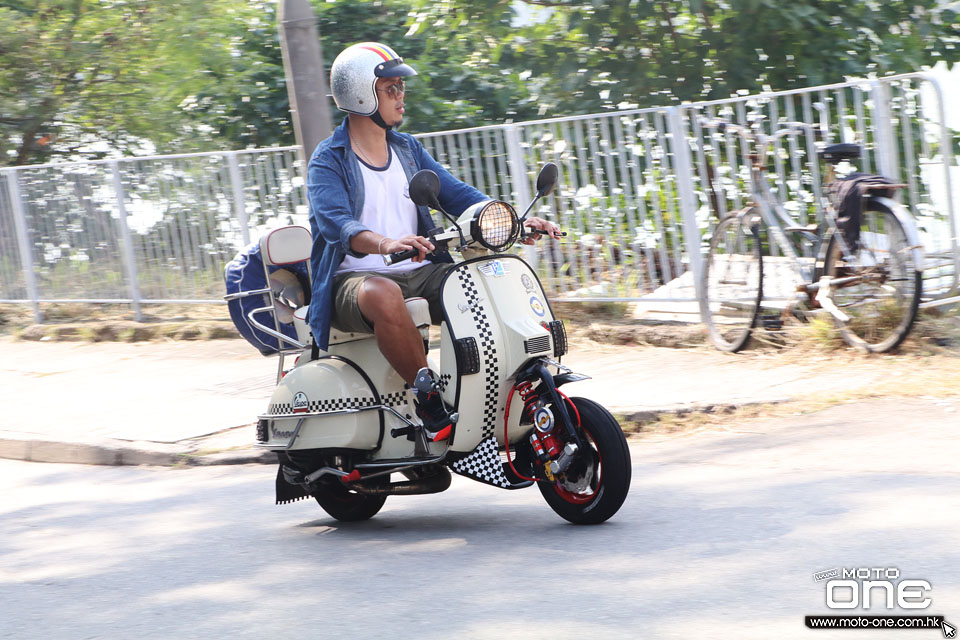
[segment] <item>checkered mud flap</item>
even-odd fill
[[[484,483],[503,488],[518,488],[528,486],[529,482],[515,485],[505,476],[503,463],[498,451],[498,445],[495,437],[491,437],[482,441],[478,447],[464,457],[454,462],[450,466],[456,473]]]
[[[298,474],[292,463],[284,452],[277,452],[278,464],[277,476],[275,482],[276,500],[276,504],[287,504],[311,497],[309,493],[300,485],[289,482],[285,476],[285,468],[292,477]]]

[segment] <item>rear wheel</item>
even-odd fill
[[[572,398],[571,402],[577,411],[570,410],[571,418],[576,422],[579,413],[579,435],[585,447],[577,452],[575,459],[565,473],[555,483],[537,482],[538,487],[546,501],[557,514],[574,524],[597,524],[605,521],[614,515],[622,505],[628,493],[632,472],[629,449],[623,432],[616,420],[603,406],[583,398]]]
[[[314,495],[315,499],[325,512],[337,520],[346,522],[367,520],[377,514],[384,504],[387,496],[383,495],[370,495],[358,493],[349,489],[337,478],[331,478],[320,484]],[[388,479],[389,475],[382,478]]]
[[[713,344],[720,350],[734,352],[741,350],[747,343],[758,318],[762,297],[763,268],[758,224],[752,221],[755,217],[748,213],[744,216],[732,215],[722,220],[714,231],[702,276],[703,299],[701,309],[702,318],[708,328]]]
[[[922,288],[920,265],[916,264],[904,229],[894,212],[880,202],[868,201],[867,209],[862,212],[859,239],[856,247],[845,250],[846,244],[839,232],[832,236],[826,252],[824,275],[839,281],[831,286],[831,299],[838,309],[849,317],[846,321],[833,317],[846,343],[869,352],[885,352],[897,347],[908,335],[917,314]]]

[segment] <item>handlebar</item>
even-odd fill
[[[528,230],[524,229],[521,237],[527,237],[537,235],[550,235],[549,232],[540,229],[534,228]],[[567,236],[567,232],[561,231],[558,235],[563,237]]]
[[[416,249],[409,249],[404,251],[384,255],[383,259],[385,266],[390,266],[396,263],[418,256],[420,252]]]
[[[732,131],[748,141],[760,143],[778,139],[795,132],[813,131],[814,139],[818,141],[823,139],[823,132],[814,125],[802,122],[793,121],[784,123],[783,127],[768,135],[752,128],[737,124],[719,118],[711,119],[700,116],[699,120],[702,126],[709,128],[716,128],[719,132]]]

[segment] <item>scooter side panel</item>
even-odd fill
[[[354,369],[342,361],[331,359],[321,359],[297,366],[283,378],[272,395],[268,411],[268,416],[292,416],[329,411],[329,415],[306,417],[290,449],[338,448],[374,449],[380,437],[380,422],[377,410],[361,410],[377,403],[369,386]],[[299,419],[269,419],[268,424],[268,439],[264,444],[271,447],[289,445]]]
[[[380,396],[382,404],[390,407],[402,415],[409,417],[414,416],[413,391],[406,389],[404,381],[386,361],[380,352],[374,337],[369,339],[336,345],[331,348],[331,353],[348,359],[359,367],[368,377]],[[413,455],[414,447],[413,443],[405,437],[392,438],[390,434],[391,430],[406,425],[390,411],[383,411],[385,431],[381,445],[373,455],[371,459],[392,459]]]

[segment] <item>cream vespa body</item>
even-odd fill
[[[442,302],[444,310],[439,354],[428,353],[429,367],[438,373],[444,400],[461,416],[449,441],[429,444],[431,454],[440,455],[445,450],[471,452],[484,439],[495,435],[500,446],[504,444],[503,419],[506,401],[517,370],[532,357],[553,355],[554,345],[546,324],[555,320],[535,272],[520,258],[510,255],[493,255],[462,262],[451,268],[442,285]],[[398,459],[415,455],[414,443],[404,438],[390,438],[390,431],[405,424],[393,411],[409,419],[414,414],[413,393],[391,367],[385,367],[373,334],[349,334],[333,331],[329,348],[315,360],[303,360],[284,376],[273,393],[267,414],[260,416],[259,446],[279,450],[322,449],[357,449],[371,452],[370,459]],[[465,373],[459,368],[453,341],[473,338],[479,358],[479,372]],[[515,404],[508,431],[512,442],[520,438],[519,405]]]
[[[257,445],[277,453],[277,503],[283,504],[312,496],[328,514],[342,521],[364,520],[377,514],[387,496],[438,493],[450,487],[451,472],[503,489],[520,489],[536,485],[552,510],[572,523],[595,524],[610,518],[621,506],[629,489],[631,473],[629,449],[619,423],[606,409],[587,399],[565,396],[557,387],[588,377],[571,371],[558,362],[568,349],[564,324],[555,318],[536,274],[522,258],[504,252],[518,239],[531,236],[510,204],[490,199],[467,208],[450,227],[429,232],[436,250],[455,249],[463,258],[449,267],[440,286],[440,349],[429,350],[429,303],[421,298],[406,300],[407,310],[424,339],[428,371],[421,369],[411,390],[381,353],[374,334],[352,334],[331,330],[326,351],[318,348],[306,322],[307,304],[284,306],[271,287],[229,294],[228,299],[264,294],[270,305],[246,313],[251,325],[293,347],[279,351],[278,382],[265,413],[257,418]],[[264,271],[311,259],[310,232],[300,226],[271,231],[260,243]],[[409,190],[414,203],[438,209],[439,178],[433,172],[420,171],[411,179]],[[415,400],[417,392],[433,403],[438,390],[444,402],[433,405],[441,418],[425,426],[417,414]],[[550,194],[557,181],[557,166],[547,163],[537,178],[537,200]],[[386,264],[416,256],[413,249],[383,257]],[[296,340],[283,334],[278,324],[282,315],[284,324],[293,324]],[[257,313],[273,313],[274,329],[256,320]],[[287,356],[298,356],[292,368],[284,365]]]

